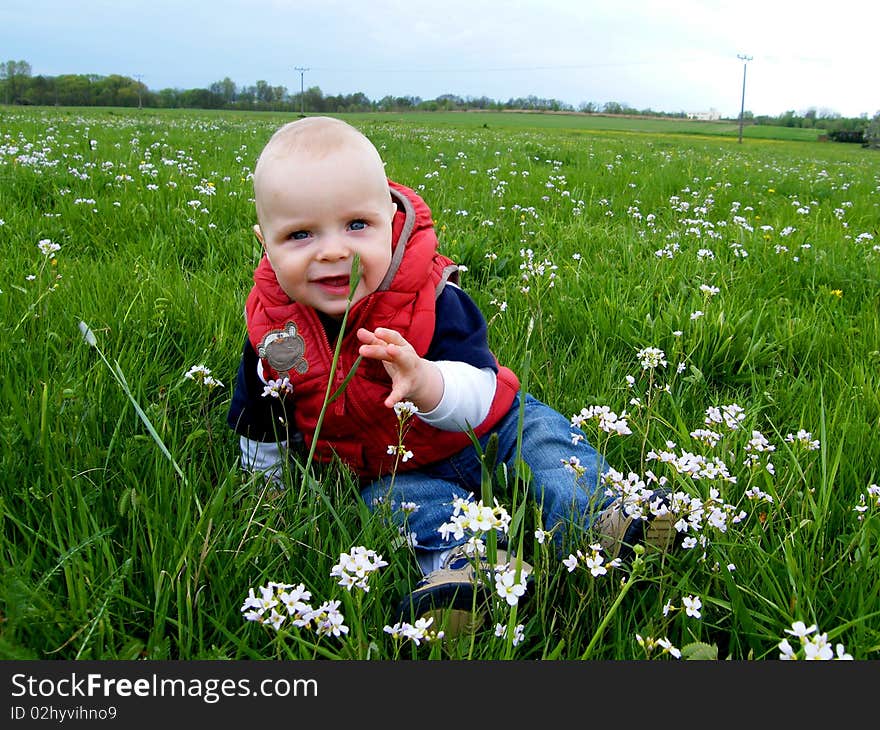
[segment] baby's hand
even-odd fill
[[[439,402],[443,392],[443,381],[439,369],[428,361],[421,358],[407,340],[395,330],[380,327],[371,332],[363,327],[358,330],[357,335],[362,344],[359,349],[360,355],[366,358],[381,360],[392,381],[392,391],[383,403],[388,407],[393,407],[398,401],[409,400],[421,411],[426,412],[434,409]]]

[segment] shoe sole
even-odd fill
[[[645,530],[644,543],[646,547],[655,549],[661,551],[666,551],[672,548],[679,534],[675,527],[676,517],[670,512],[655,517],[647,523]]]

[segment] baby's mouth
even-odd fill
[[[314,280],[318,285],[330,288],[346,288],[349,286],[350,276],[346,275],[342,275],[338,276],[332,276],[324,277]]]

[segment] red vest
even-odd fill
[[[393,255],[388,272],[377,290],[351,306],[330,393],[339,389],[358,356],[357,329],[382,326],[399,331],[421,357],[427,352],[434,334],[436,298],[449,278],[457,282],[457,266],[439,252],[430,209],[414,191],[389,180],[390,191],[399,208],[392,223]],[[253,275],[255,284],[247,298],[246,309],[249,339],[261,359],[265,379],[289,376],[293,392],[286,397],[292,402],[296,427],[310,447],[327,390],[335,344],[330,342],[314,309],[291,301],[279,285],[265,254]],[[328,463],[335,454],[361,477],[372,480],[393,470],[396,456],[387,454],[388,446],[398,444],[398,423],[395,411],[382,403],[391,391],[391,381],[380,361],[363,359],[341,395],[329,405],[318,435],[315,459]],[[414,416],[407,423],[403,443],[415,455],[406,462],[399,461],[397,471],[413,470],[453,455],[471,443],[467,433],[438,430]],[[520,386],[515,373],[499,365],[495,395],[486,419],[473,429],[478,437],[487,433],[507,413]]]

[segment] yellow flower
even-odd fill
[[[774,188],[768,188],[767,192],[770,193],[774,193],[776,192]]]
[[[830,293],[838,298],[842,298],[843,293],[842,290],[838,289],[833,289]]]

